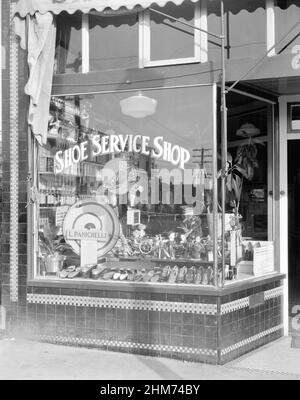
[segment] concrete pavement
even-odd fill
[[[224,366],[215,366],[185,362],[161,358],[146,357],[129,354],[74,347],[61,346],[9,338],[0,340],[0,380],[35,380],[133,380],[150,379],[170,380],[300,380],[300,349],[291,349],[291,338],[283,338]]]

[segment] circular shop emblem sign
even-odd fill
[[[71,246],[75,253],[79,255],[81,251],[81,245],[82,241],[88,241],[97,242],[97,257],[100,258],[102,257],[114,248],[119,237],[120,229],[119,221],[111,206],[105,204],[101,204],[92,200],[82,200],[73,205],[69,210],[65,217],[63,225],[63,232],[66,242]]]

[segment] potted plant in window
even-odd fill
[[[231,206],[234,211],[235,215],[238,215],[243,185],[245,179],[249,181],[253,180],[254,172],[255,168],[259,167],[257,159],[257,148],[252,139],[250,139],[248,144],[243,144],[237,149],[237,153],[234,161],[232,157],[228,152],[228,165],[226,182],[227,198],[227,203]]]
[[[63,237],[58,235],[59,228],[54,225],[48,224],[44,226],[43,231],[39,231],[39,243],[40,255],[45,267],[47,273],[56,273],[60,271],[66,258],[63,253],[66,250],[70,249],[70,246],[64,242]]]

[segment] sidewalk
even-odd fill
[[[300,380],[300,349],[291,349],[291,338],[283,338],[224,366],[213,366],[201,364],[184,362],[161,358],[146,357],[114,352],[109,352],[91,349],[61,346],[27,341],[8,339],[0,339],[0,380],[29,380],[33,379],[42,380],[64,379],[69,380],[138,380],[142,379],[181,380],[281,380]]]

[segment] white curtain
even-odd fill
[[[56,31],[55,23],[53,14],[50,12],[43,14],[37,12],[33,15],[27,15],[24,19],[17,15],[14,19],[15,32],[21,39],[20,46],[27,51],[28,57],[29,75],[29,79],[25,87],[25,93],[30,96],[30,104],[28,118],[28,122],[32,132],[40,144],[46,143],[48,124],[48,119],[52,86],[55,53]]]

